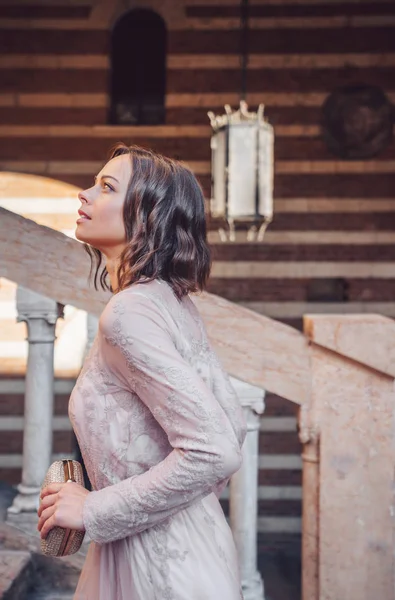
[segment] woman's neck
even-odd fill
[[[105,257],[106,261],[106,269],[108,273],[112,290],[115,293],[118,289],[119,284],[118,279],[118,270],[120,263],[120,257],[125,246],[121,246],[123,247],[112,248],[109,250],[100,250]]]
[[[115,258],[109,259],[107,259],[106,264],[106,268],[110,280],[111,288],[114,293],[117,291],[118,287],[118,280],[117,273],[119,265],[119,260]]]

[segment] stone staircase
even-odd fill
[[[11,503],[16,492],[15,488],[0,483],[0,600],[72,600],[73,595],[86,554],[87,544],[83,544],[81,551],[75,555],[59,559],[47,557],[41,554],[39,534],[36,529],[37,519],[35,514],[23,516],[15,515],[12,523],[5,522],[6,510]]]
[[[38,535],[27,531],[24,525],[24,532],[18,527],[2,522],[0,526],[0,599],[5,600],[72,600],[73,595],[84,560],[84,551],[70,557],[66,557],[62,559],[56,559],[44,556],[40,552],[40,541]]]
[[[38,535],[29,530],[29,525],[25,520],[22,526],[24,530],[5,522],[0,523],[0,600],[72,600],[82,566],[85,559],[85,548],[74,556],[57,559],[45,556],[40,553],[40,541]]]

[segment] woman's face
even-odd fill
[[[78,240],[89,244],[102,252],[108,257],[117,257],[125,246],[125,230],[123,220],[123,206],[128,185],[131,175],[131,163],[130,156],[126,154],[111,159],[103,168],[95,179],[95,183],[91,188],[79,193],[78,197],[82,204],[79,211],[80,217],[77,221],[77,225],[75,235]]]

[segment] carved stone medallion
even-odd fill
[[[379,87],[369,85],[359,84],[344,87],[333,91],[327,98],[322,107],[322,120],[321,124],[323,137],[330,151],[337,156],[344,159],[362,159],[374,157],[382,151],[392,139],[392,135],[394,116],[393,106]]]

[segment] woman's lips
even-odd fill
[[[81,210],[79,210],[78,213],[81,216],[77,219],[76,223],[80,223],[84,221],[88,221],[92,219]]]

